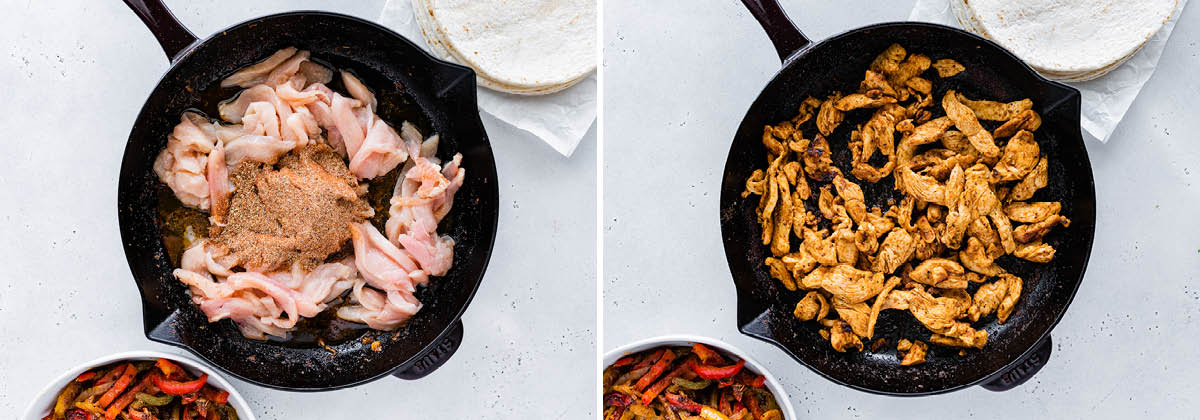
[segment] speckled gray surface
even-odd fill
[[[10,127],[0,181],[6,199],[0,208],[0,264],[6,267],[0,279],[0,391],[0,413],[18,413],[44,384],[75,364],[110,353],[134,349],[183,350],[151,343],[142,335],[140,302],[122,253],[116,219],[116,178],[122,149],[136,113],[168,64],[149,32],[120,1],[53,1],[1,0],[0,9],[0,90],[8,98],[0,102],[0,125]],[[501,201],[499,231],[489,270],[465,317],[465,343],[445,366],[418,382],[386,378],[361,387],[328,393],[302,394],[274,391],[234,381],[261,419],[360,418],[448,418],[588,418],[594,410],[595,310],[595,130],[589,133],[574,156],[566,160],[538,140],[483,115],[498,163]],[[167,4],[200,37],[254,16],[294,9],[324,9],[375,20],[383,0],[345,2],[276,0],[249,2],[168,0]]]
[[[1097,185],[1098,228],[1088,273],[1072,306],[1053,333],[1055,348],[1047,366],[1028,383],[1004,394],[973,388],[947,395],[912,399],[876,396],[833,385],[797,363],[776,348],[736,332],[733,289],[723,253],[718,222],[718,191],[729,142],[747,107],[779,67],[777,56],[758,24],[737,1],[709,1],[702,7],[673,2],[605,1],[605,239],[604,350],[638,339],[668,333],[702,334],[726,340],[751,353],[783,382],[801,418],[927,418],[933,415],[948,418],[1193,418],[1199,401],[1200,350],[1195,345],[1200,306],[1200,223],[1193,214],[1200,205],[1200,144],[1194,141],[1200,126],[1190,103],[1200,92],[1200,82],[1192,76],[1200,61],[1200,11],[1187,9],[1165,50],[1160,66],[1108,144],[1087,143]],[[794,22],[816,40],[857,26],[907,18],[912,2],[857,1],[782,1]]]

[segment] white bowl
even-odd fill
[[[784,420],[795,420],[796,416],[788,395],[775,377],[764,369],[759,363],[742,350],[722,341],[712,338],[693,335],[665,335],[636,341],[619,347],[605,353],[603,360],[603,367],[606,368],[624,356],[645,350],[665,346],[690,346],[696,343],[700,343],[711,347],[720,352],[731,354],[746,361],[744,368],[765,377],[767,389],[774,395],[777,403],[783,411]]]
[[[175,362],[195,375],[208,374],[208,383],[216,388],[229,392],[229,403],[237,412],[239,419],[256,420],[256,418],[243,398],[230,384],[214,370],[193,359],[179,355],[153,351],[129,351],[115,354],[96,359],[79,365],[67,371],[51,382],[37,394],[36,398],[30,403],[21,419],[26,420],[39,420],[49,413],[55,402],[58,394],[67,384],[89,369],[118,361],[133,360],[155,360],[159,358],[164,358]]]

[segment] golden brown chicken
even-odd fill
[[[745,182],[744,198],[759,195],[757,213],[763,241],[772,254],[763,263],[784,294],[800,295],[791,311],[798,320],[819,322],[821,334],[837,352],[860,351],[873,336],[883,310],[906,311],[932,333],[927,343],[960,348],[983,348],[989,334],[971,323],[986,322],[993,313],[1001,324],[1011,318],[1022,296],[1022,279],[997,264],[1006,255],[1038,263],[1051,262],[1057,251],[1045,237],[1058,225],[1069,226],[1060,202],[1028,201],[1049,182],[1050,163],[1034,133],[1043,122],[1028,98],[1010,102],[973,100],[951,89],[938,97],[940,80],[965,70],[961,64],[946,58],[935,63],[923,54],[911,54],[895,43],[878,55],[848,95],[834,92],[822,100],[806,97],[794,118],[764,127],[762,142],[767,153],[766,168],[754,171]],[[924,363],[928,347],[926,342],[902,340],[902,365]],[[846,175],[833,161],[835,154],[830,142],[846,145],[850,159]],[[889,175],[897,196],[871,197]],[[887,341],[880,337],[870,351],[879,352]],[[837,130],[843,123],[852,123],[850,129]]]

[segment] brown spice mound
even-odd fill
[[[242,162],[230,173],[230,181],[234,186],[226,227],[212,226],[216,233],[214,243],[236,256],[240,265],[248,270],[264,272],[289,268],[296,262],[307,271],[324,262],[328,256],[340,250],[350,238],[348,224],[361,222],[374,212],[362,197],[366,191],[349,172],[342,158],[325,145],[311,145],[300,151],[294,151],[282,157],[274,167],[254,162]]]

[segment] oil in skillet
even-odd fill
[[[158,193],[158,206],[157,223],[172,264],[178,268],[182,253],[191,240],[208,236],[208,213],[183,206],[167,186],[160,183]],[[336,316],[336,308],[347,303],[344,296],[330,303],[329,308],[314,317],[300,320],[287,339],[269,337],[270,341],[289,347],[310,348],[325,345],[333,346],[358,340],[374,331],[363,324],[342,320]],[[428,118],[405,91],[401,83],[390,81],[381,74],[356,70],[351,71],[370,88],[378,100],[377,115],[397,129],[405,121],[412,123],[422,132],[431,132]],[[382,231],[387,218],[391,195],[401,166],[386,174],[369,181],[366,199],[376,213],[369,221]],[[221,88],[217,80],[210,86],[195,93],[200,100],[191,110],[213,118],[218,116],[218,104],[236,97],[241,87]],[[313,61],[335,70],[333,80],[326,86],[337,92],[347,92],[335,65],[314,56]],[[352,254],[352,247],[348,242],[344,249],[330,257],[335,259]]]

